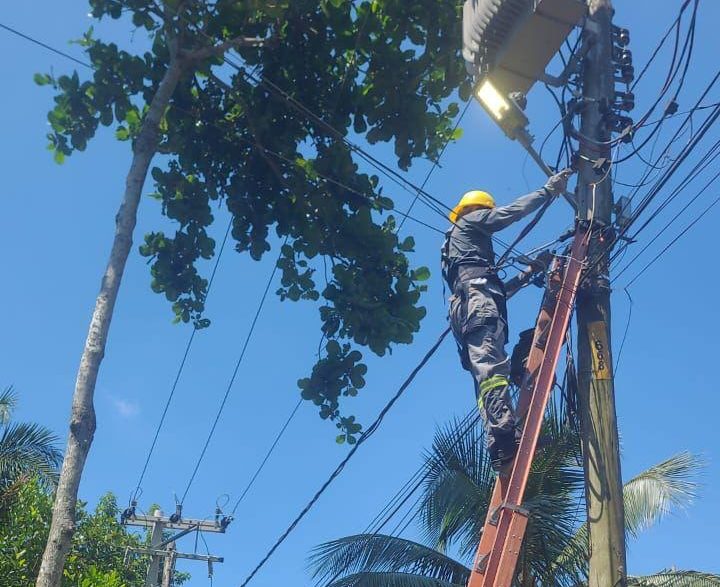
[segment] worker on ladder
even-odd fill
[[[526,216],[566,191],[568,180],[573,171],[566,169],[550,177],[542,188],[519,198],[508,206],[496,207],[491,195],[483,191],[471,191],[465,194],[449,215],[452,225],[447,231],[442,253],[443,276],[450,287],[449,319],[458,347],[463,368],[471,372],[474,382],[477,402],[484,421],[488,451],[493,466],[497,471],[514,459],[520,435],[509,393],[510,362],[505,351],[508,333],[505,286],[497,274],[496,259],[492,243],[492,235]]]

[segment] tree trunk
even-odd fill
[[[76,503],[80,480],[96,427],[93,399],[98,372],[104,353],[113,311],[125,266],[131,247],[141,193],[150,163],[157,149],[159,124],[183,71],[182,61],[172,59],[153,99],[133,147],[133,159],[127,176],[124,196],[116,217],[116,229],[111,251],[93,313],[75,384],[67,445],[54,504],[52,522],[37,581],[37,587],[60,587],[64,565],[75,529]]]

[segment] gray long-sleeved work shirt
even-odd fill
[[[540,208],[549,196],[548,192],[544,188],[520,197],[509,205],[487,209],[479,209],[463,215],[446,232],[446,237],[442,252],[443,262],[443,271],[451,289],[459,265],[473,265],[483,267],[492,267],[496,260],[492,242],[492,235]]]

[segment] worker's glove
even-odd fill
[[[574,172],[574,170],[567,168],[551,176],[547,181],[544,187],[550,197],[555,197],[567,191],[567,184],[570,177]]]

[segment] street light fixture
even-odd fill
[[[530,122],[514,98],[509,96],[504,96],[493,84],[490,80],[486,78],[479,83],[476,88],[474,93],[476,98],[484,108],[498,124],[506,135],[513,140],[519,137],[518,135]]]

